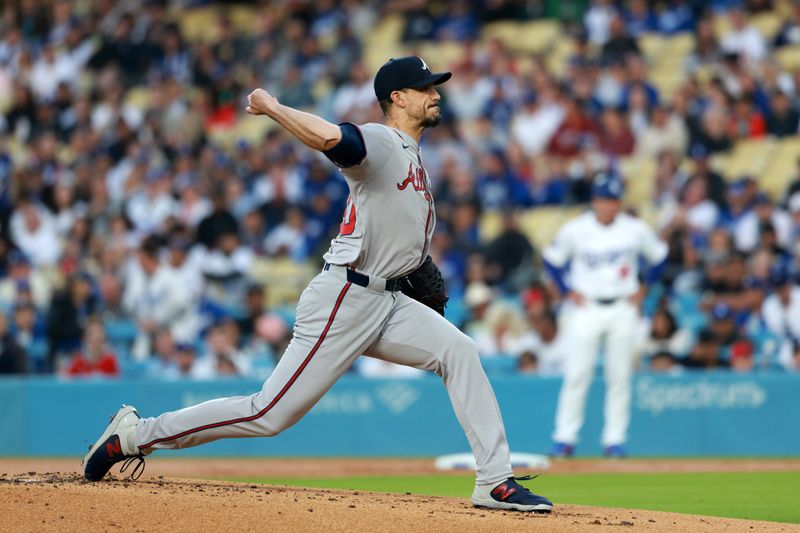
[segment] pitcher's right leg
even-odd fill
[[[304,292],[298,304],[296,324],[292,341],[260,392],[249,396],[217,399],[141,421],[137,429],[137,446],[144,454],[154,449],[191,447],[222,438],[273,436],[297,422],[350,366],[355,358],[375,339],[383,319],[388,314],[392,301],[391,293],[376,293],[343,280],[333,273],[325,272],[316,277]]]

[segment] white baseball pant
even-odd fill
[[[568,311],[564,322],[571,349],[565,365],[565,373],[558,400],[554,441],[569,444],[575,444],[584,421],[587,394],[594,375],[600,344],[605,341],[605,355],[604,376],[606,386],[602,440],[603,447],[625,443],[629,426],[631,402],[631,383],[633,371],[635,334],[639,314],[636,306],[622,297],[614,303],[606,305],[588,300]]]

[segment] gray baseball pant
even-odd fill
[[[490,384],[482,368],[474,342],[433,310],[399,292],[384,291],[385,280],[371,276],[368,288],[347,281],[345,268],[333,267],[316,276],[302,294],[297,306],[294,335],[285,353],[259,392],[249,396],[216,399],[156,417],[142,419],[137,426],[137,445],[144,454],[159,449],[187,448],[223,438],[275,436],[301,419],[361,354],[434,372],[442,377],[458,420],[463,427],[477,463],[476,475],[478,484],[492,484],[512,476],[507,440],[500,411]]]

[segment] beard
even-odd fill
[[[441,112],[437,114],[432,116],[427,116],[422,119],[421,124],[423,128],[431,128],[436,126],[440,124],[442,120]]]

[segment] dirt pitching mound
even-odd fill
[[[800,527],[787,524],[685,515],[670,513],[560,505],[550,515],[474,509],[466,500],[439,497],[227,483],[156,477],[133,482],[109,477],[98,483],[87,483],[76,473],[37,473],[32,471],[21,474],[0,474],[0,531],[192,531],[431,531],[500,531],[533,529],[551,531],[600,531],[622,527],[626,530],[714,532],[743,531],[800,531]]]

